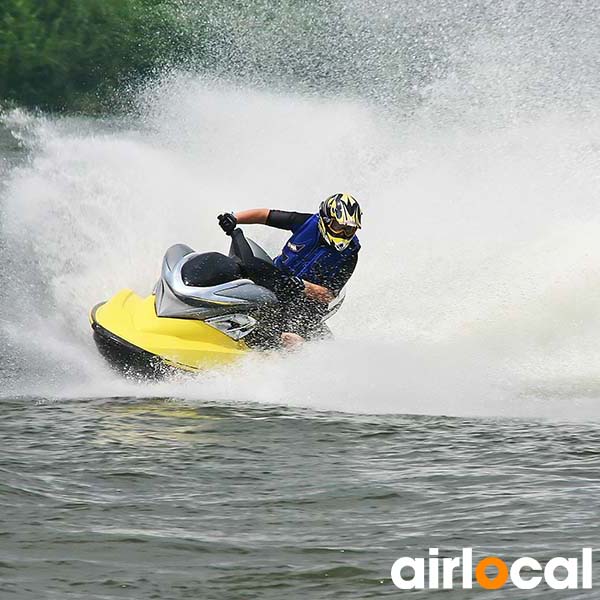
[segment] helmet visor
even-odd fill
[[[348,240],[352,238],[355,234],[357,230],[357,226],[353,225],[343,225],[334,220],[332,220],[327,226],[330,232],[336,237],[340,237]]]

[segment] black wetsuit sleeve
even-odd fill
[[[292,231],[304,224],[312,215],[308,213],[302,213],[278,210],[276,209],[271,209],[266,221],[266,225],[276,228]]]
[[[356,267],[358,259],[358,253],[353,255],[346,261],[342,265],[337,272],[329,277],[324,278],[322,285],[332,291],[336,296],[346,284],[353,273]]]

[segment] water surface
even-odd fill
[[[439,547],[443,556],[459,555],[463,546],[474,546],[476,558],[495,553],[508,560],[528,554],[543,562],[556,555],[578,556],[582,546],[594,546],[600,532],[595,501],[600,485],[600,426],[413,416],[354,416],[291,410],[284,407],[206,403],[194,406],[177,400],[121,398],[63,402],[27,399],[6,400],[1,404],[0,435],[3,441],[0,570],[4,598],[26,599],[199,598],[374,598],[403,595],[389,580],[390,565],[401,556],[425,556],[429,547]],[[565,598],[565,594],[541,586],[526,597]],[[518,589],[484,592],[487,598],[524,597]],[[443,592],[447,598],[466,598],[479,592]],[[434,598],[442,592],[421,591],[410,596]],[[574,597],[595,597],[591,591]]]

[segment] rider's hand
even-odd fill
[[[218,215],[218,220],[219,224],[222,229],[227,235],[231,235],[237,225],[237,219],[233,213],[226,213]]]
[[[305,289],[305,285],[304,281],[300,278],[296,276],[291,276],[288,280],[288,289],[295,294],[300,295]]]
[[[284,302],[292,301],[299,298],[304,294],[305,286],[304,282],[298,276],[291,276],[275,268],[273,274],[274,275],[273,290],[278,299]]]

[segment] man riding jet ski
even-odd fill
[[[356,232],[361,226],[362,213],[359,204],[352,195],[339,193],[329,197],[322,202],[316,214],[301,213],[261,208],[218,215],[219,224],[226,234],[232,236],[234,244],[243,244],[243,235],[236,224],[264,224],[273,227],[292,231],[292,235],[283,248],[281,253],[273,262],[274,266],[287,276],[285,294],[278,294],[281,301],[277,311],[271,315],[273,333],[280,329],[282,345],[289,347],[298,344],[304,339],[327,336],[329,332],[323,321],[323,316],[327,313],[330,303],[334,301],[353,273],[356,266],[360,247]],[[264,264],[257,264],[258,272],[254,272],[247,260],[246,268],[247,276],[256,281],[265,273]],[[273,290],[272,285],[263,280],[265,286]]]
[[[355,200],[340,195],[325,200],[317,216],[268,210],[263,222],[292,229],[293,234],[280,256],[273,261],[254,241],[245,238],[234,215],[222,215],[220,221],[232,239],[229,256],[215,252],[199,253],[182,243],[170,247],[164,255],[161,275],[151,295],[144,298],[129,289],[122,290],[107,301],[97,304],[89,313],[95,344],[109,364],[127,375],[159,377],[175,369],[194,371],[227,364],[254,348],[263,349],[290,345],[298,337],[311,338],[328,333],[323,323],[340,307],[344,295],[340,291],[354,268],[359,247],[354,233],[360,225],[360,210]],[[240,221],[253,217],[240,212]],[[351,218],[356,225],[348,224]]]

